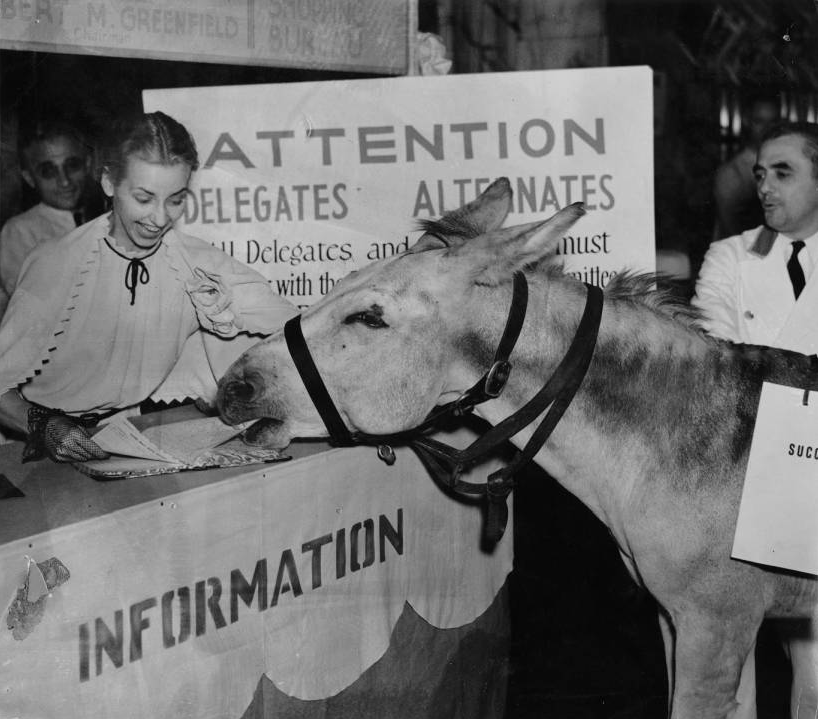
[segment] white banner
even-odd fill
[[[305,307],[328,292],[339,278],[356,268],[400,250],[412,242],[417,221],[438,216],[473,199],[498,176],[509,176],[514,192],[514,209],[506,225],[544,219],[571,202],[584,201],[588,212],[562,241],[567,268],[582,280],[603,286],[622,268],[655,271],[653,184],[652,73],[648,67],[526,72],[144,91],[143,100],[146,111],[162,110],[187,125],[198,145],[202,166],[195,176],[182,229],[217,245],[267,276],[279,292]]]
[[[410,449],[399,449],[397,463],[388,468],[370,447],[332,451],[254,471],[0,545],[0,591],[4,625],[0,638],[0,717],[34,719],[144,719],[148,717],[191,717],[213,719],[242,716],[264,673],[282,693],[308,701],[340,693],[383,656],[406,603],[432,626],[445,629],[468,625],[489,607],[511,569],[512,527],[491,555],[480,550],[481,514],[479,507],[450,500],[436,487]],[[8,611],[26,580],[29,556],[41,563],[54,557],[70,572],[70,578],[39,600],[43,607],[27,607],[29,625],[22,626]],[[92,484],[101,497],[93,500],[88,479],[53,464],[44,470],[72,474],[57,486],[82,483],[83,503],[102,503],[111,491],[140,493],[140,481]],[[35,480],[18,482],[26,497],[4,501],[4,511],[43,511]],[[482,480],[497,463],[479,466],[473,480]]]

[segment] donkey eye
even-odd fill
[[[383,320],[382,316],[383,312],[379,307],[374,309],[366,310],[348,315],[344,320],[344,324],[351,324],[360,323],[372,328],[387,328],[389,325]]]

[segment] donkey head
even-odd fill
[[[487,347],[495,345],[503,327],[511,291],[496,291],[501,285],[509,287],[513,272],[553,255],[558,239],[584,212],[579,203],[565,208],[547,221],[501,229],[512,202],[508,181],[501,177],[473,202],[425,226],[426,232],[407,252],[374,263],[341,279],[327,296],[307,310],[301,317],[301,326],[310,353],[337,408],[349,430],[371,433],[392,433],[418,424],[436,404],[456,397],[486,369],[482,364]],[[250,348],[228,370],[219,383],[218,406],[224,420],[233,424],[259,418],[268,420],[245,433],[249,441],[283,448],[292,438],[326,436],[326,429],[311,401],[289,353],[282,331]]]

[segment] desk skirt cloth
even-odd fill
[[[329,450],[286,463],[252,468],[236,475],[0,544],[0,597],[4,617],[27,578],[29,558],[39,563],[55,558],[71,573],[68,580],[37,600],[40,618],[24,631],[2,628],[0,635],[0,716],[30,719],[160,718],[235,719],[360,717],[445,718],[502,717],[504,711],[509,623],[505,583],[512,561],[512,529],[492,552],[481,549],[481,508],[451,499],[435,486],[411,451],[399,449],[397,464],[388,468],[367,448]],[[47,484],[22,483],[23,493],[39,492],[38,503],[47,505]],[[0,501],[0,517],[22,506],[25,498]],[[101,494],[116,483],[97,482],[89,489]],[[70,481],[86,483],[95,481],[78,474]],[[475,480],[493,467],[478,467]],[[124,480],[154,483],[162,478]]]

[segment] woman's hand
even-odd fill
[[[29,409],[29,437],[23,452],[22,462],[40,459],[46,456],[57,462],[87,461],[93,459],[105,459],[111,456],[91,439],[91,435],[79,420],[58,411],[36,406]]]

